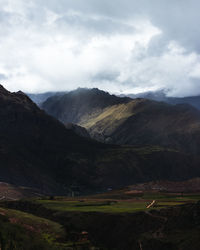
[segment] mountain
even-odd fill
[[[123,98],[117,97],[96,89],[79,89],[60,97],[50,97],[42,106],[47,112],[63,122],[74,122],[81,126],[86,128],[92,137],[100,141],[117,144],[140,145],[158,145],[196,154],[200,154],[200,112],[191,106],[187,104],[172,105],[165,103],[141,98],[133,99]]]
[[[26,93],[29,98],[38,105],[39,105],[48,99],[49,97],[57,95],[60,96],[65,94],[67,92],[46,92],[44,93],[40,93],[36,94]]]
[[[200,153],[200,112],[194,108],[186,104],[182,104],[173,106],[165,103],[152,101],[144,99],[136,99],[126,104],[120,104],[107,108],[99,115],[94,116],[85,122],[80,123],[80,125],[86,128],[94,138],[108,139],[113,143],[119,144],[142,145],[158,145],[196,154]]]
[[[1,86],[0,89],[0,156],[1,163],[0,170],[0,181],[7,182],[13,184],[34,187],[38,188],[43,191],[60,190],[66,182],[69,186],[77,182],[80,184],[82,182],[89,186],[90,180],[93,174],[92,159],[99,150],[106,148],[106,146],[93,141],[84,139],[78,136],[71,130],[65,128],[65,126],[54,118],[47,115],[34,104],[23,92],[11,93],[6,90]]]
[[[59,122],[55,119],[47,115],[36,106],[23,92],[11,93],[6,90],[1,86],[0,90],[0,154],[1,164],[0,168],[1,174],[0,176],[1,180],[12,184],[37,187],[46,190],[59,188],[60,179],[66,175],[68,179],[71,177],[70,166],[72,167],[73,163],[70,159],[70,154],[76,153],[77,155],[92,152],[94,147],[99,147],[98,143],[89,142],[79,137],[72,131],[66,129],[64,125]]]
[[[122,98],[116,96],[100,90],[96,88],[92,89],[78,88],[77,90],[73,91],[61,96],[54,96],[47,99],[41,106],[47,113],[55,117],[64,123],[75,123],[79,124],[82,120],[86,120],[94,115],[99,114],[107,107],[118,104],[127,103],[132,99],[126,97]]]
[[[101,190],[105,190],[110,187],[117,188],[139,182],[149,181],[161,179],[172,180],[182,180],[195,177],[200,175],[199,165],[200,161],[198,156],[194,156],[171,149],[154,146],[139,147],[110,145],[101,143],[79,136],[70,129],[68,129],[61,123],[41,110],[22,92],[12,93],[0,86],[0,181],[20,186],[25,186],[38,189],[42,193],[67,194],[75,187],[82,193],[87,192],[93,192]],[[118,100],[118,98],[113,97],[113,100]]]
[[[151,91],[138,94],[127,94],[126,96],[127,96],[134,99],[137,98],[143,98],[151,100],[160,101],[162,101],[171,104],[175,105],[178,104],[189,104],[194,107],[200,110],[200,96],[179,97],[168,97],[165,92],[166,91],[161,90],[159,91]],[[124,96],[126,95],[121,95],[121,97],[126,97]]]
[[[186,103],[191,105],[196,108],[200,110],[200,96],[193,96],[191,97],[182,97],[184,98],[169,97],[167,98],[167,102],[171,104],[177,104]]]
[[[152,100],[158,101],[162,101],[167,102],[167,96],[165,92],[165,90],[160,90],[156,91],[148,91],[136,94],[130,94],[132,93],[118,95],[121,97],[130,97],[131,99],[135,99],[140,98]]]

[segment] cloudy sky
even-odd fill
[[[200,95],[200,17],[199,13],[200,7],[200,0],[61,0],[0,0],[0,82],[7,88],[12,91],[38,92],[70,90],[79,87],[97,87],[115,93],[136,93],[151,90],[165,89],[169,95],[174,96]]]

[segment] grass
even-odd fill
[[[130,109],[128,104],[117,104],[119,105],[114,105],[111,107],[105,108],[101,113],[97,113],[97,115],[92,115],[94,116],[89,117],[79,124],[81,125],[88,129],[92,127],[96,124],[98,124],[98,130],[104,130],[105,128],[110,130],[113,129],[118,126],[125,120],[133,114],[132,110]]]
[[[84,240],[84,241],[78,238],[73,240],[69,237],[71,232],[68,228],[67,235],[63,226],[60,224],[56,222],[40,217],[34,215],[30,213],[22,212],[18,210],[9,209],[0,207],[0,215],[2,215],[8,218],[10,223],[13,224],[21,226],[27,231],[33,232],[35,234],[41,237],[44,241],[48,243],[50,248],[49,249],[55,250],[78,249],[89,249],[88,246],[92,246],[92,243],[88,240]],[[76,232],[76,236],[80,238],[80,232]]]
[[[82,200],[78,199],[70,200],[64,199],[66,198],[61,199],[51,200],[37,200],[37,202],[41,204],[47,208],[59,211],[90,212],[116,213],[131,213],[135,212],[149,210],[145,207],[149,204],[154,200],[156,200],[156,204],[154,208],[164,207],[175,206],[187,203],[195,202],[200,200],[200,195],[187,195],[183,196],[170,194],[156,193],[145,193],[143,197],[128,199],[130,200],[100,199],[95,199],[95,196],[92,198],[89,197]]]
[[[118,216],[117,214],[124,213],[122,217],[130,218],[128,213],[132,213],[154,209],[158,210],[163,208],[172,207],[188,203],[194,203],[200,200],[200,194],[181,194],[167,193],[155,191],[151,192],[150,191],[142,193],[139,197],[134,193],[127,194],[127,189],[123,189],[119,190],[115,190],[102,194],[92,195],[94,196],[72,198],[66,197],[54,197],[51,201],[48,196],[45,198],[31,199],[30,202],[40,204],[44,207],[51,209],[53,214],[61,215],[61,220],[57,220],[62,224],[62,216],[67,212],[65,228],[67,228],[66,233],[62,226],[55,222],[34,215],[16,210],[8,209],[0,207],[0,214],[4,215],[9,218],[10,222],[18,224],[26,229],[39,233],[42,237],[51,246],[56,250],[73,249],[74,245],[78,249],[88,249],[87,247],[92,244],[89,237],[85,242],[81,237],[81,232],[84,230],[88,231],[87,226],[94,223],[92,217],[93,219],[92,213],[84,216],[74,213],[67,213],[70,212],[87,213],[94,212],[103,213],[98,215],[104,217],[107,212],[108,219],[110,214],[114,214]],[[194,233],[189,230],[185,229],[186,235],[181,235],[182,231],[177,228],[173,225],[174,228],[173,233],[166,231],[167,234],[164,240],[172,242],[176,245],[181,245],[182,249],[188,249],[189,244],[192,244],[192,241],[198,242],[198,236],[195,228]],[[144,238],[148,240],[148,234],[151,240],[152,236],[152,232],[145,231]],[[156,201],[155,206],[149,209],[145,208],[154,200]],[[199,249],[199,242],[196,249]],[[162,215],[162,209],[159,213]],[[174,223],[172,219],[172,224]]]
[[[64,236],[65,232],[62,226],[59,224],[55,222],[27,213],[16,210],[4,208],[0,208],[0,214],[8,217],[11,223],[20,225],[26,229],[33,232],[38,233],[49,242],[53,242],[57,238]]]
[[[126,202],[122,201],[115,203],[108,204],[104,203],[104,204],[98,202],[90,201],[83,202],[75,201],[57,201],[39,200],[41,201],[37,201],[42,204],[46,207],[50,209],[61,211],[69,211],[90,212],[102,212],[106,213],[127,212],[134,212],[138,211],[145,210],[147,203],[148,202]]]

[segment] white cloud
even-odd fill
[[[183,96],[195,94],[200,94],[200,68],[196,34],[189,31],[187,37],[185,28],[193,26],[192,30],[198,30],[196,21],[193,17],[181,25],[184,20],[190,17],[192,12],[196,18],[196,9],[199,5],[197,1],[191,0],[189,10],[187,1],[183,0],[181,4],[178,0],[171,1],[153,0],[150,5],[147,0],[136,1],[126,0],[105,1],[87,0],[83,2],[79,0],[75,1],[69,0],[61,1],[50,0],[36,1],[14,0],[0,0],[0,75],[5,87],[13,91],[20,89],[27,92],[42,92],[52,90],[62,90],[73,89],[77,87],[98,87],[113,92],[139,92],[167,88],[170,95]],[[188,10],[185,14],[179,7]]]

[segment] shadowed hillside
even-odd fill
[[[89,160],[89,156],[92,152],[105,147],[105,146],[95,142],[83,139],[75,134],[72,130],[66,129],[65,126],[55,119],[47,115],[36,106],[23,92],[11,93],[6,90],[1,85],[0,90],[0,153],[1,165],[0,169],[1,173],[0,177],[2,181],[19,185],[30,186],[37,187],[44,191],[61,189],[61,180],[67,182],[72,179],[73,174],[73,168],[74,164],[73,159],[84,159]],[[83,162],[82,169],[85,168]],[[90,165],[87,162],[87,167]]]
[[[71,187],[77,186],[80,193],[87,192],[94,192],[100,190],[105,190],[110,187],[116,188],[140,182],[161,179],[180,180],[195,177],[200,175],[199,162],[199,158],[167,148],[155,146],[140,147],[108,145],[78,136],[71,129],[66,129],[64,125],[38,108],[26,95],[21,92],[15,93],[10,93],[1,86],[0,91],[0,162],[0,181],[6,182],[11,184],[20,185],[37,188],[42,192],[51,193],[67,194],[71,192]]]
[[[200,148],[200,112],[193,107],[187,104],[172,105],[160,102],[139,98],[134,100],[117,97],[96,89],[79,89],[60,97],[50,97],[42,106],[47,112],[63,122],[75,122],[86,128],[92,137],[100,141],[117,144],[142,145],[158,145],[196,154],[199,154]]]
[[[101,113],[104,108],[114,105],[122,103],[128,103],[131,99],[126,97],[122,98],[112,95],[108,93],[95,88],[93,89],[88,89],[80,88],[70,92],[64,95],[60,96],[54,96],[47,99],[41,106],[45,111],[56,118],[64,123],[79,123],[83,120],[86,120],[94,115]]]
[[[92,136],[96,138],[101,137],[105,139],[110,138],[112,143],[120,144],[159,145],[197,154],[199,153],[200,147],[200,112],[191,106],[185,104],[173,106],[161,102],[157,102],[143,99],[136,99],[126,104],[116,105],[106,109],[99,115],[90,119],[86,122],[81,123],[81,125],[88,129]]]
[[[42,93],[34,94],[26,93],[29,98],[38,105],[40,106],[40,105],[50,97],[53,96],[61,96],[65,94],[67,92],[44,92],[46,93]]]

